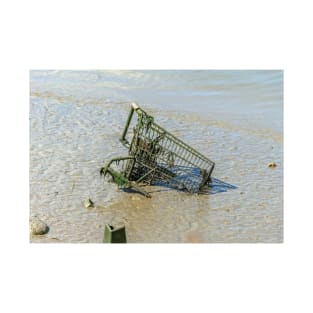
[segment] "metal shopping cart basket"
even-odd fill
[[[154,118],[149,115],[136,104],[132,103],[130,112],[123,132],[120,140],[124,146],[128,148],[128,156],[124,157],[114,158],[105,166],[101,168],[100,173],[105,176],[109,174],[117,185],[122,188],[133,188],[147,197],[152,196],[145,190],[143,186],[159,184],[167,185],[169,187],[187,191],[191,193],[199,193],[203,187],[208,185],[215,163],[176,137],[154,122]],[[135,111],[137,115],[137,120],[132,119]],[[135,124],[132,130],[130,124]]]

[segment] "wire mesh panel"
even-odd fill
[[[214,162],[213,162],[191,147],[176,137],[154,122],[154,118],[145,112],[135,104],[132,104],[131,110],[123,133],[120,140],[128,149],[129,157],[127,165],[123,170],[119,172],[127,181],[143,184],[151,184],[164,183],[172,187],[186,190],[193,193],[199,192],[203,186],[207,184],[214,167]],[[137,124],[132,130],[128,128],[135,112],[137,113]],[[131,132],[131,143],[126,139]],[[105,167],[108,173],[110,166]]]

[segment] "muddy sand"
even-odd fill
[[[125,223],[128,243],[242,243],[271,242],[275,243],[283,241],[283,138],[281,132],[270,128],[255,128],[226,119],[222,119],[196,110],[188,113],[174,109],[146,104],[141,106],[149,113],[155,117],[156,122],[214,161],[216,166],[213,172],[212,188],[205,195],[190,194],[160,186],[149,187],[153,198],[149,199],[137,193],[119,190],[115,185],[104,180],[99,173],[101,167],[114,156],[127,156],[127,151],[118,140],[125,124],[130,107],[130,101],[112,102],[94,98],[73,96],[65,92],[48,91],[33,83],[31,87],[30,104],[30,216],[35,215],[49,225],[49,233],[39,236],[30,236],[30,242],[35,243],[53,242],[58,243],[101,243],[103,239],[104,225],[108,223],[114,225]],[[85,208],[82,201],[89,198],[95,203],[95,207]],[[275,162],[276,167],[268,167],[269,162]]]

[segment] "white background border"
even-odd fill
[[[312,155],[312,117],[310,110],[312,103],[312,54],[311,40],[312,19],[309,1],[168,1],[61,1],[3,1],[0,6],[1,46],[1,143],[2,202],[1,235],[2,252],[1,263],[1,312],[39,311],[50,312],[180,312],[285,312],[312,312],[311,292],[309,288],[312,284],[312,203],[311,199]],[[29,194],[29,69],[284,69],[285,161],[285,185],[284,189],[285,235],[284,244],[242,244],[166,245],[128,245],[122,246],[29,244],[28,230]]]

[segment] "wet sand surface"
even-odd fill
[[[99,172],[101,167],[112,158],[118,156],[127,156],[127,151],[118,140],[124,127],[130,107],[129,101],[112,101],[94,96],[86,91],[83,96],[67,85],[54,90],[31,76],[30,107],[30,216],[36,215],[47,223],[50,229],[46,235],[30,237],[30,242],[81,243],[101,243],[103,239],[104,225],[108,223],[115,225],[122,223],[126,225],[127,239],[128,243],[190,243],[194,242],[225,243],[283,242],[283,139],[282,132],[274,127],[253,127],[229,118],[220,118],[195,110],[188,113],[169,107],[164,107],[148,104],[141,104],[146,111],[155,117],[156,122],[214,161],[216,165],[214,170],[212,187],[204,194],[190,194],[160,186],[149,187],[153,198],[148,199],[135,192],[125,192],[101,178]],[[86,209],[81,202],[89,197],[95,203],[95,207]],[[278,165],[274,168],[268,167],[268,162],[274,162]]]

